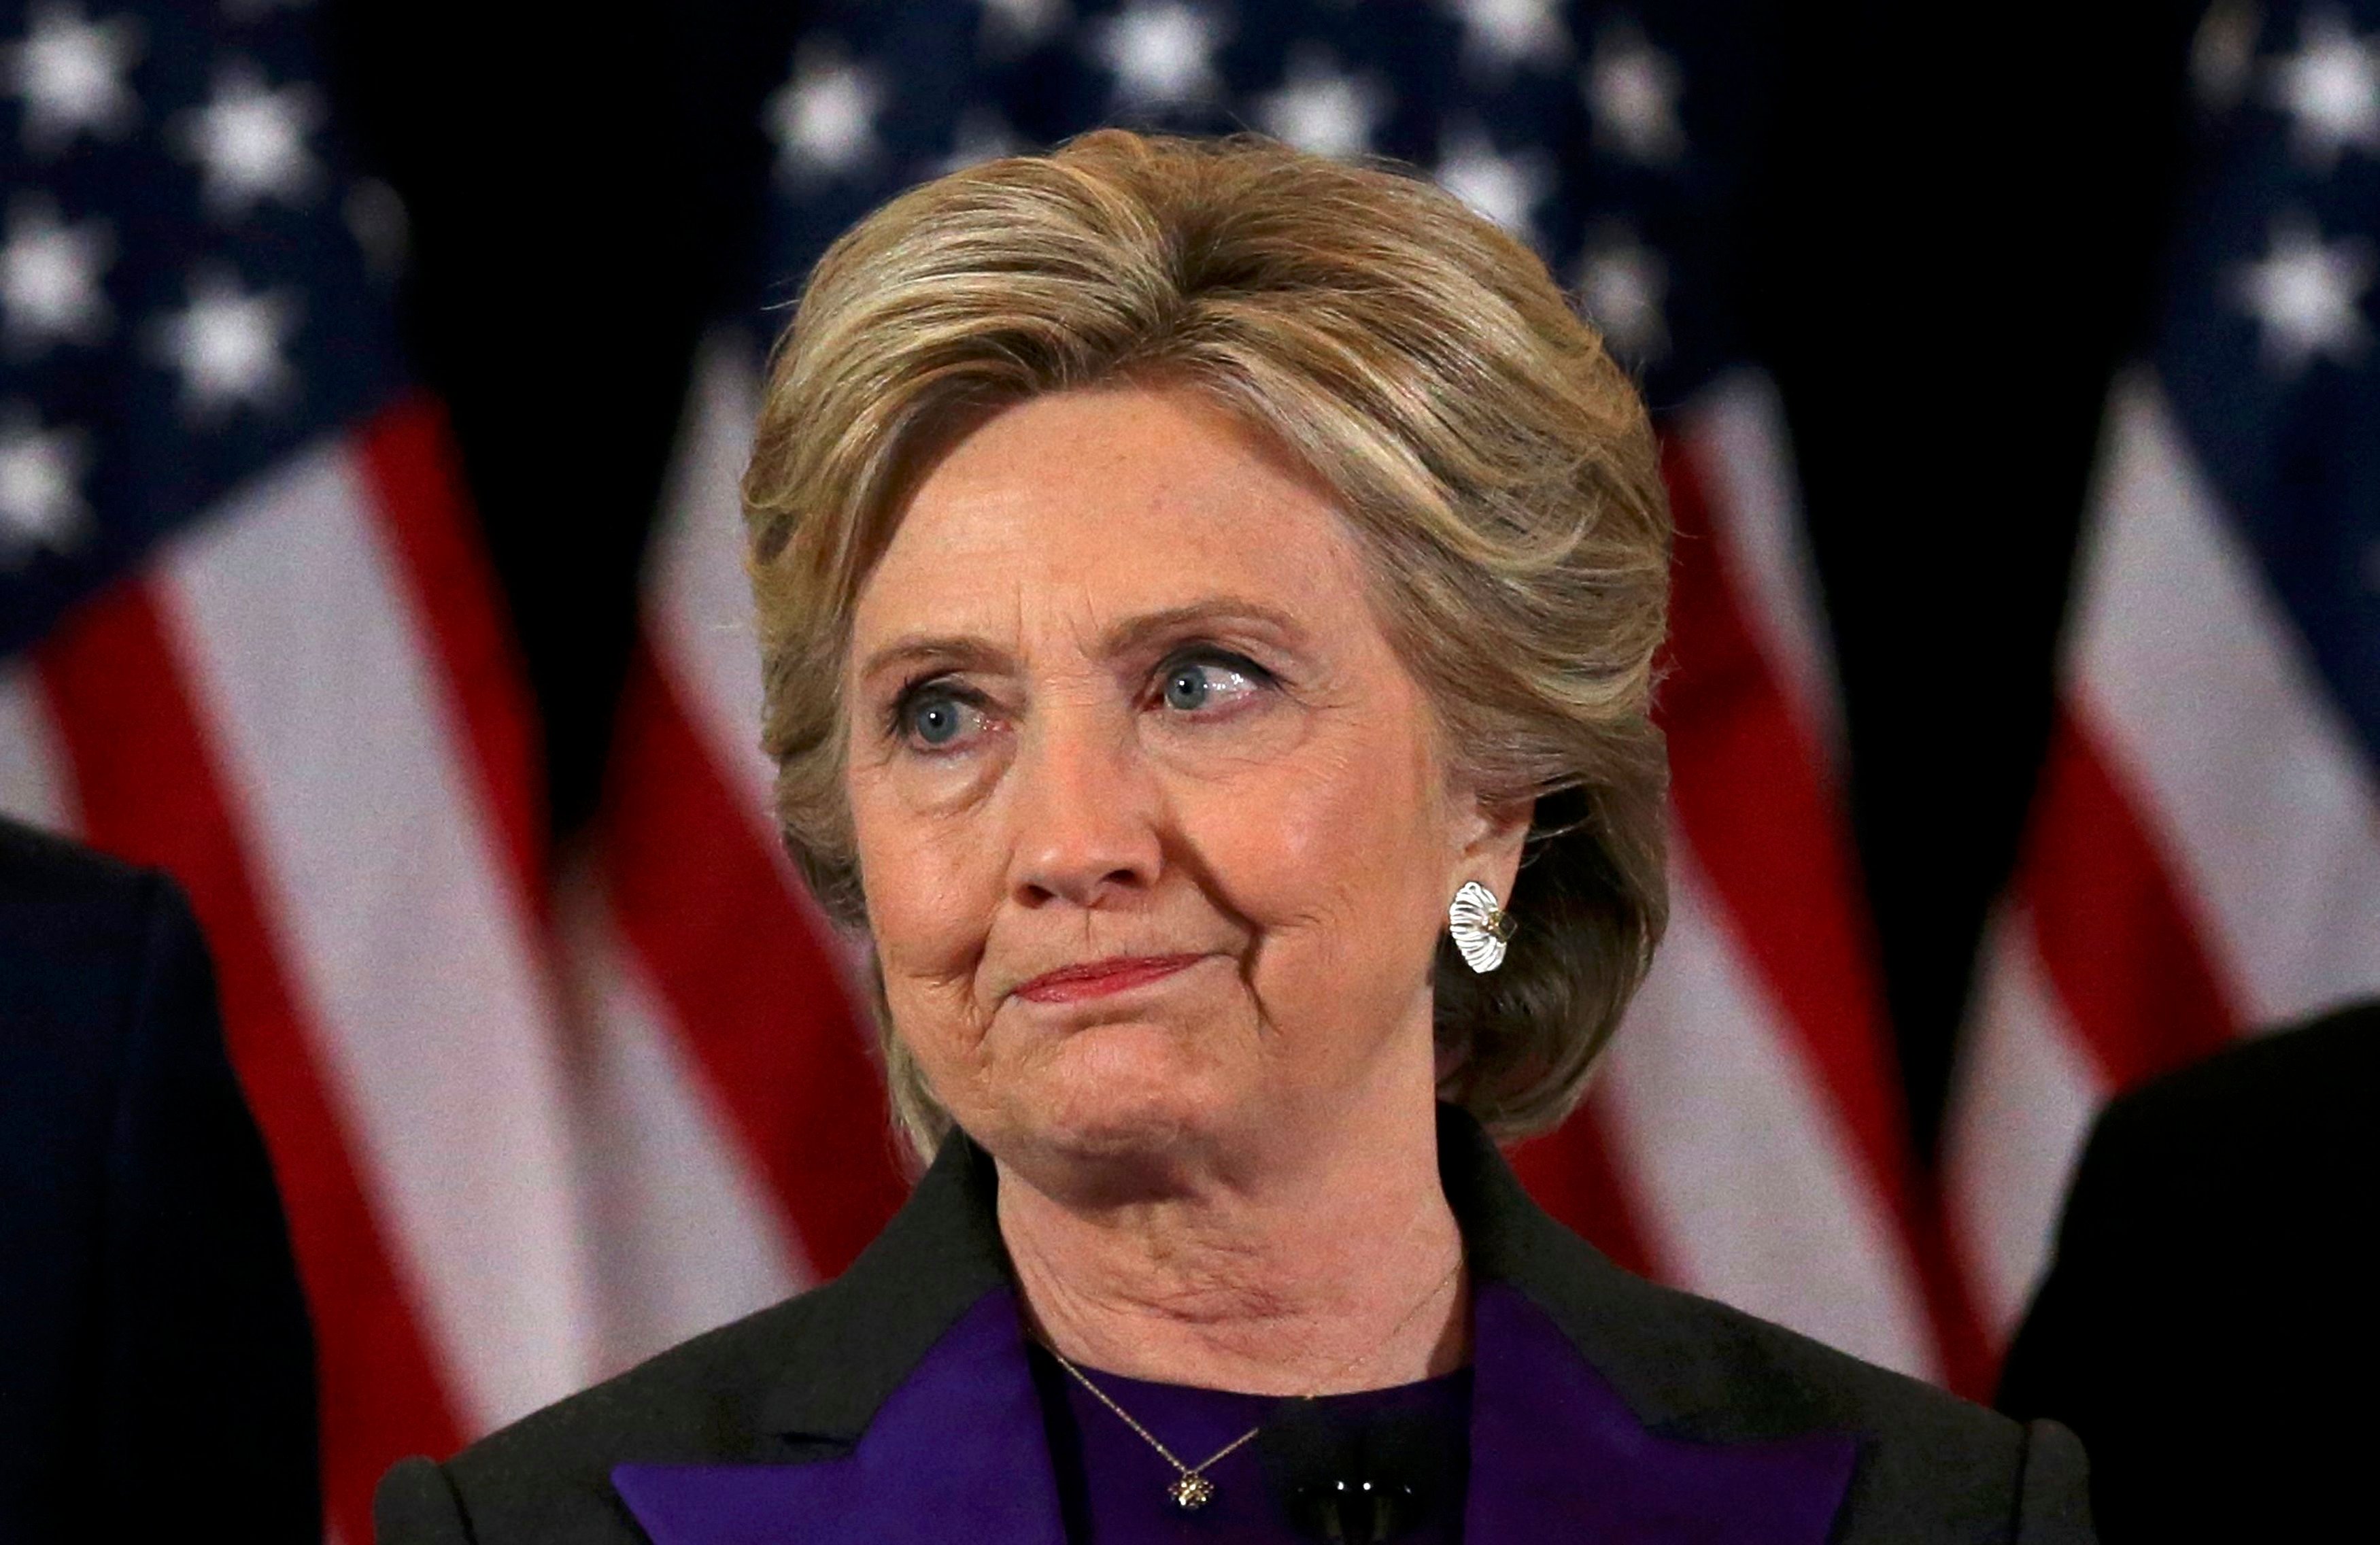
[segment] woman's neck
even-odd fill
[[[1043,1340],[1075,1361],[1135,1378],[1269,1394],[1331,1393],[1398,1384],[1451,1370],[1466,1360],[1468,1313],[1459,1230],[1438,1178],[1434,1122],[1404,1122],[1380,1134],[1340,1134],[1302,1145],[1293,1163],[1264,1165],[1261,1184],[1193,1174],[1128,1200],[1061,1200],[1002,1164],[998,1219],[1033,1324]]]

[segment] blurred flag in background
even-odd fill
[[[52,3],[0,8],[0,159],[6,165],[0,310],[0,809],[172,871],[188,889],[218,964],[228,1045],[273,1155],[316,1330],[327,1499],[334,1533],[368,1540],[370,1489],[391,1458],[458,1442],[572,1390],[592,1373],[590,1301],[542,912],[545,862],[535,736],[437,406],[407,386],[386,300],[349,225],[382,226],[382,197],[346,175],[302,18],[285,7]]]
[[[619,707],[602,802],[581,864],[565,874],[559,908],[563,945],[583,1032],[581,1093],[589,1118],[590,1234],[604,1287],[601,1332],[604,1366],[614,1369],[839,1272],[896,1210],[905,1191],[866,1022],[866,986],[850,942],[834,937],[797,878],[773,825],[772,767],[759,749],[760,663],[744,563],[738,486],[758,408],[758,336],[722,332],[702,351],[650,556],[638,640]]]
[[[912,0],[816,8],[767,116],[779,149],[768,293],[704,351],[647,591],[645,651],[625,704],[590,914],[616,918],[580,956],[625,1109],[649,1109],[685,1140],[623,1160],[606,1180],[617,1237],[602,1247],[648,1273],[657,1308],[613,1355],[640,1353],[839,1264],[880,1204],[882,1139],[851,990],[768,833],[750,605],[735,561],[735,482],[749,439],[762,346],[804,272],[837,233],[902,186],[992,154],[1046,145],[1105,122],[1205,132],[1255,128],[1328,154],[1404,158],[1538,249],[1646,381],[1664,426],[1680,529],[1676,637],[1661,706],[1676,764],[1675,921],[1645,991],[1581,1116],[1520,1155],[1536,1194],[1624,1261],[1910,1372],[1978,1386],[1984,1374],[1911,1150],[1871,939],[1838,790],[1833,675],[1802,543],[1793,474],[1773,389],[1744,358],[1730,297],[1743,176],[1768,101],[1763,13],[1738,3],[1669,7],[1661,30],[1621,7],[1546,4],[1065,4]],[[719,1181],[699,1203],[670,1189],[686,1152]],[[698,1236],[700,1247],[656,1254],[643,1244]]]
[[[1536,1195],[1625,1263],[1972,1394],[1987,1391],[1996,1344],[2029,1291],[2075,1141],[2107,1091],[2257,1024],[2380,983],[2380,843],[2374,831],[2380,428],[2371,322],[2380,171],[2380,23],[2374,2],[2217,8],[2200,55],[2215,138],[2156,351],[2112,392],[2106,463],[2078,592],[2061,722],[2024,859],[1996,927],[1949,1131],[1949,1207],[1913,1141],[1845,808],[1841,715],[1781,408],[1743,326],[1747,186],[1770,133],[1782,18],[1751,0],[1612,6],[1542,0],[897,0],[812,6],[765,121],[778,149],[761,286],[703,347],[682,420],[599,819],[557,867],[545,852],[536,732],[437,408],[409,386],[367,253],[392,201],[346,176],[299,18],[285,7],[6,0],[0,10],[0,807],[173,870],[191,892],[220,962],[232,1050],[275,1158],[318,1329],[333,1530],[359,1542],[370,1482],[399,1454],[438,1452],[670,1343],[842,1270],[904,1194],[864,1023],[865,962],[824,927],[775,840],[736,497],[766,341],[825,243],[896,189],[958,165],[1107,124],[1270,133],[1324,153],[1402,157],[1536,246],[1648,388],[1679,521],[1674,631],[1660,702],[1675,771],[1672,931],[1580,1115],[1516,1157]]]
[[[1965,1263],[1997,1343],[2014,1327],[2044,1268],[2066,1178],[2097,1108],[2114,1092],[2253,1031],[2380,991],[2380,370],[2370,317],[2380,245],[2380,3],[2218,4],[2202,27],[2195,63],[2204,124],[2153,351],[2114,383],[2065,643],[2059,713],[2019,864],[1987,942],[1946,1135],[1946,1173]]]

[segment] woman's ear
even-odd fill
[[[1501,903],[1512,898],[1524,845],[1535,814],[1535,798],[1490,800],[1474,793],[1462,803],[1463,813],[1456,833],[1460,845],[1456,863],[1455,887],[1464,880],[1476,880],[1492,891]]]

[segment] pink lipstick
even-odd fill
[[[1154,981],[1178,972],[1204,957],[1196,954],[1156,956],[1115,956],[1047,972],[1015,988],[1015,995],[1040,1003],[1068,1003],[1100,997]]]

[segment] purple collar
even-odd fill
[[[1531,1539],[1591,1539],[1609,1545],[1822,1545],[1849,1485],[1858,1448],[1852,1436],[1827,1433],[1722,1444],[1668,1436],[1647,1428],[1540,1308],[1514,1286],[1489,1281],[1474,1299],[1475,1375],[1465,1539],[1480,1545]],[[942,1335],[875,1414],[849,1454],[795,1465],[619,1465],[613,1485],[656,1545],[896,1545],[964,1539],[970,1545],[1065,1545],[1056,1485],[1014,1298],[1004,1287],[984,1295]]]

